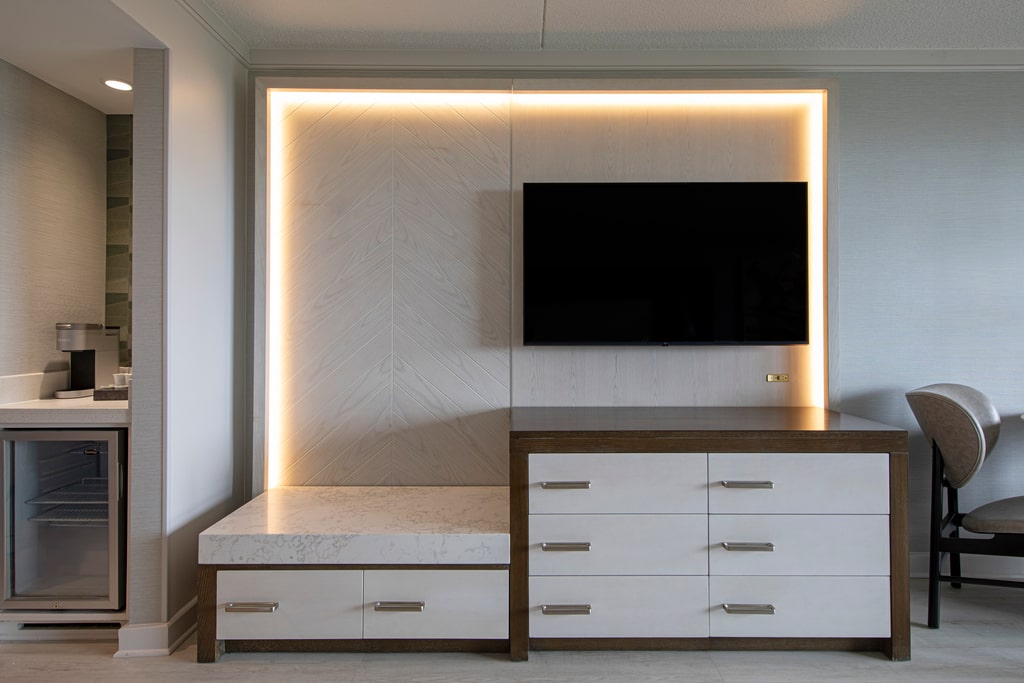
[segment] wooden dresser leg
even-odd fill
[[[216,640],[216,597],[217,571],[216,567],[208,565],[200,565],[198,569],[197,590],[197,663],[212,663],[218,660],[222,650],[221,643]]]
[[[911,659],[909,566],[909,534],[908,527],[909,505],[909,453],[905,451],[890,452],[890,599],[891,636],[886,654],[892,661],[907,661]]]
[[[513,439],[510,450],[510,574],[509,627],[510,659],[514,661],[527,661],[529,652],[529,582],[528,551],[529,547],[528,526],[528,452]]]

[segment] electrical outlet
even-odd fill
[[[769,374],[765,376],[767,382],[789,382],[789,374]]]

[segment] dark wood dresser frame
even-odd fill
[[[530,649],[765,650],[879,650],[894,661],[910,660],[908,513],[908,436],[906,431],[832,411],[810,408],[513,408],[510,438],[510,655],[513,660],[526,660]],[[886,638],[529,638],[528,491],[529,482],[528,459],[529,453],[586,453],[703,452],[811,453],[816,452],[888,453],[890,498],[890,637]]]

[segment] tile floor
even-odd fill
[[[681,682],[752,683],[854,682],[873,683],[917,681],[979,683],[1002,681],[1024,682],[1024,591],[972,586],[957,592],[944,586],[943,627],[935,632],[925,627],[925,582],[912,580],[912,662],[892,663],[875,653],[802,652],[533,652],[528,662],[510,662],[498,655],[440,654],[227,654],[216,664],[196,665],[194,637],[170,657],[114,659],[114,642],[44,644],[19,642],[0,643],[0,681],[56,681],[115,682],[182,681],[306,683],[310,681],[413,682],[459,683],[464,682],[551,682],[584,683],[666,681]]]

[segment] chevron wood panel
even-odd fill
[[[403,110],[395,125],[395,363],[394,416],[396,421],[394,484],[502,484],[507,482],[507,445],[510,357],[510,311],[509,271],[510,227],[508,114],[476,105],[423,104]]]
[[[304,103],[288,107],[282,128],[285,208],[282,235],[282,346],[281,483],[290,485],[461,484],[506,484],[510,357],[510,147],[508,107],[467,103],[369,104],[364,100],[354,103]]]
[[[391,449],[390,416],[393,230],[390,207],[391,200],[392,116],[390,107],[306,104],[292,108],[283,125],[283,219],[280,260],[282,264],[281,443],[283,484],[345,483],[376,483],[388,479]]]

